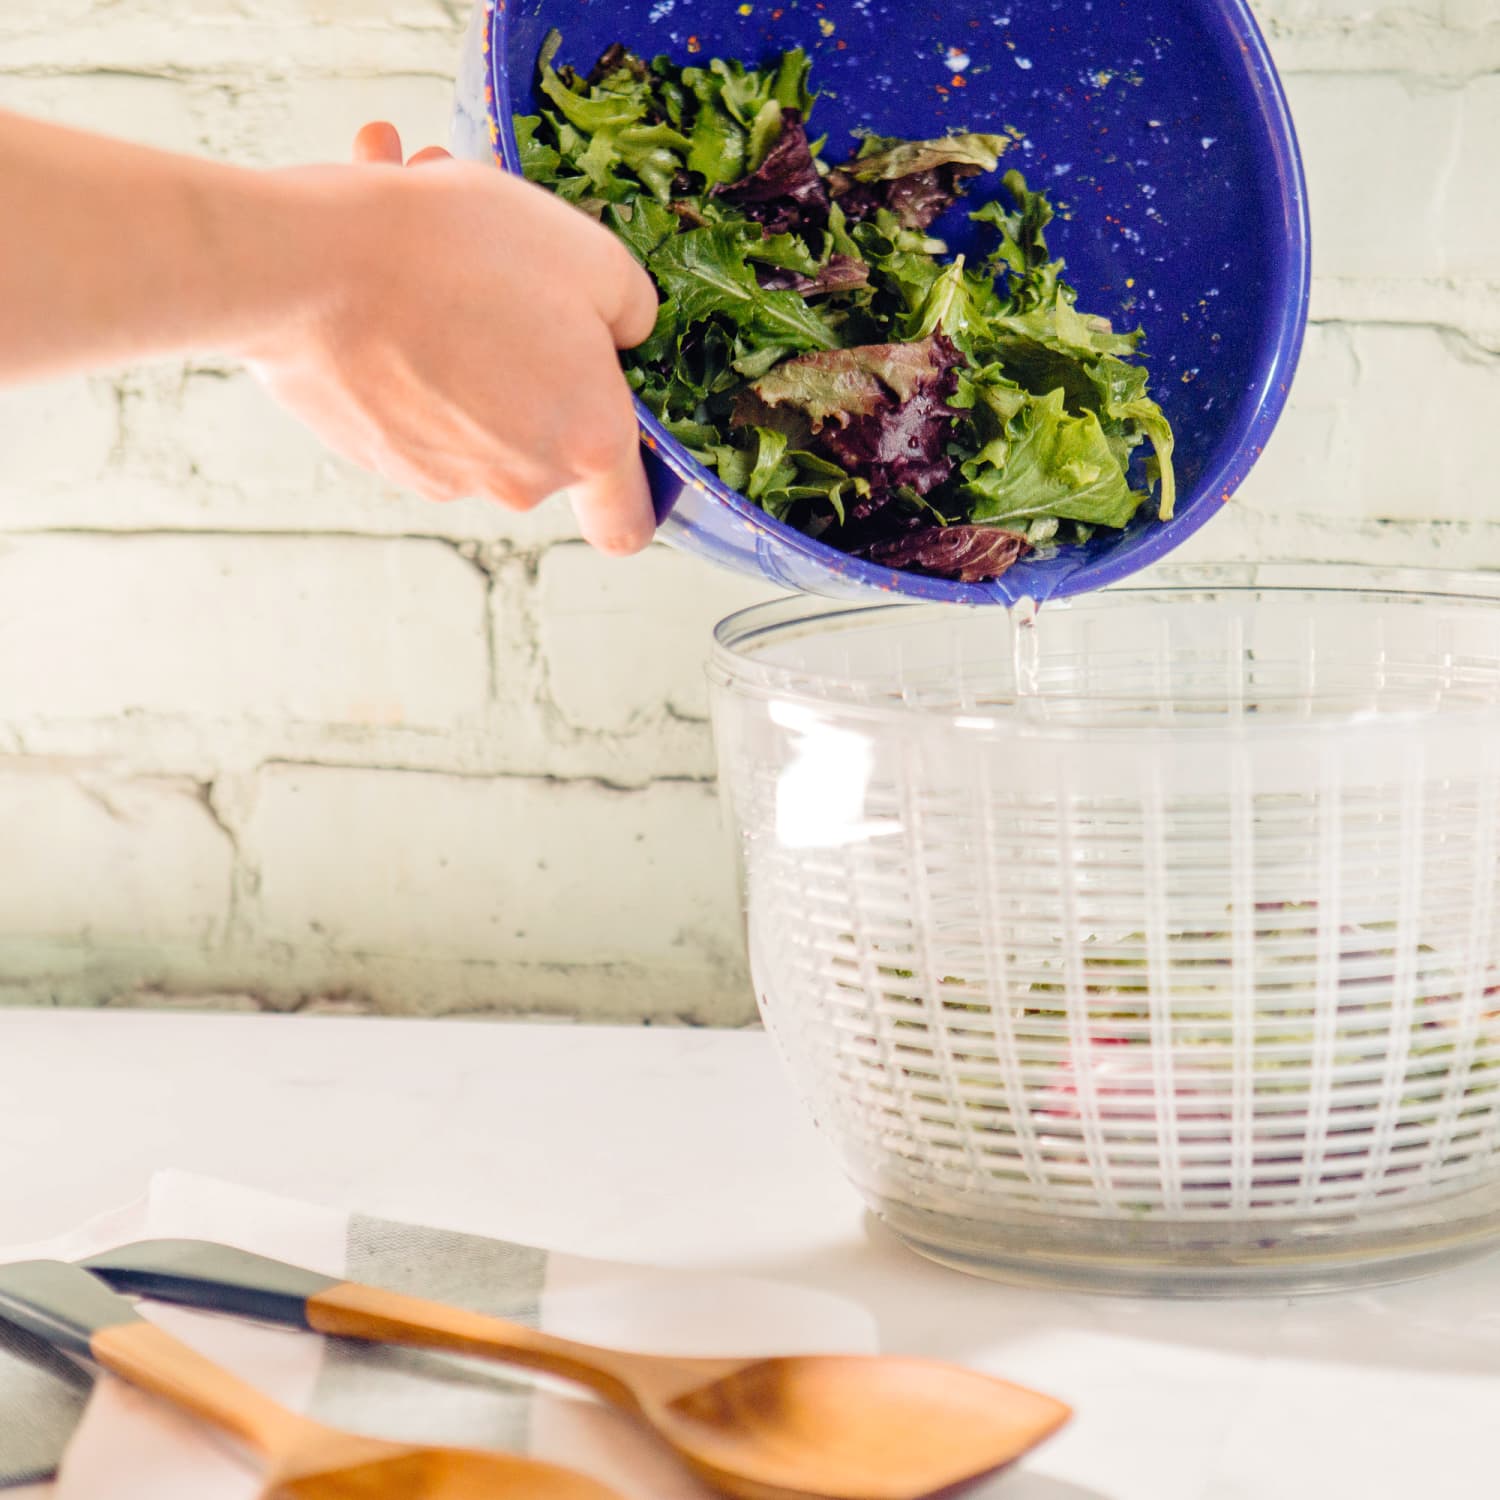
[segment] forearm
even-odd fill
[[[316,315],[331,279],[336,237],[325,232],[312,174],[262,173],[128,145],[0,113],[0,384],[149,357],[199,351],[243,352],[268,332]]]
[[[353,164],[256,172],[134,147],[0,113],[0,384],[151,358],[210,351],[245,360],[271,393],[346,458],[432,499],[488,498],[522,510],[566,489],[587,539],[611,553],[638,551],[652,538],[656,522],[640,456],[636,415],[615,351],[642,341],[656,322],[658,299],[651,281],[619,240],[576,208],[520,178],[428,149],[406,165],[395,129],[377,122],[359,132]]]

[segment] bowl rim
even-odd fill
[[[1311,285],[1311,228],[1303,162],[1285,91],[1248,0],[1200,0],[1240,42],[1245,71],[1232,76],[1245,107],[1257,114],[1264,128],[1256,149],[1279,191],[1285,254],[1269,257],[1269,317],[1259,331],[1258,379],[1238,398],[1234,417],[1216,448],[1221,456],[1194,487],[1198,502],[1181,509],[1169,522],[1150,524],[1105,557],[1058,569],[1045,597],[1063,598],[1112,585],[1157,562],[1197,532],[1218,510],[1209,497],[1228,502],[1257,462],[1284,409],[1305,336]],[[1009,605],[1035,590],[1003,576],[989,583],[967,584],[888,568],[839,551],[775,519],[698,462],[637,397],[632,396],[643,444],[684,483],[726,507],[743,527],[822,571],[845,592],[852,585],[877,593],[931,601]],[[507,45],[513,0],[482,0],[489,13],[481,38],[487,55],[486,106],[492,150],[507,172],[522,174],[510,108],[501,107],[513,96]]]
[[[782,632],[865,615],[935,614],[933,602],[901,600],[835,601],[794,594],[751,606],[726,617],[715,627],[706,672],[716,697],[790,705],[811,721],[879,726],[882,732],[909,735],[943,729],[970,740],[1019,738],[1124,743],[1345,736],[1354,728],[1362,736],[1432,727],[1496,729],[1500,724],[1500,694],[1490,703],[1440,704],[1391,710],[1349,710],[1300,719],[1276,717],[1113,723],[1092,716],[1070,721],[1017,713],[1014,698],[989,705],[958,707],[894,699],[872,702],[850,696],[848,681],[831,673],[767,666],[753,655],[753,645]],[[1040,611],[1109,608],[1112,600],[1135,595],[1182,602],[1209,594],[1338,597],[1412,605],[1456,605],[1500,609],[1500,573],[1298,562],[1165,565],[1079,599],[1051,601]],[[1133,702],[1142,697],[1042,693],[1043,704]]]

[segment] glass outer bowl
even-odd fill
[[[721,55],[753,58],[796,45],[812,54],[821,94],[813,121],[836,159],[856,126],[912,137],[1015,126],[1021,138],[1006,157],[1064,208],[1051,238],[1085,307],[1143,331],[1153,390],[1174,426],[1180,494],[1176,518],[1164,526],[1143,515],[1125,533],[1102,534],[1086,547],[1027,559],[994,583],[964,584],[896,571],[853,559],[774,520],[695,461],[640,402],[637,411],[664,540],[711,561],[791,590],[858,600],[878,591],[916,598],[991,604],[1088,592],[1161,559],[1219,511],[1255,464],[1283,408],[1302,343],[1310,278],[1310,235],[1302,164],[1281,84],[1246,0],[1131,0],[1130,5],[996,5],[969,0],[909,6],[878,0],[836,7],[727,0],[662,0],[629,8],[581,0],[478,0],[458,72],[452,144],[459,156],[520,170],[511,113],[532,110],[535,58],[549,28],[562,31],[564,58],[590,61],[615,40],[685,61]],[[933,226],[954,251],[973,251],[978,241],[960,203]]]
[[[1500,578],[1313,567],[1184,568],[1024,615],[887,601],[856,607],[792,598],[742,612],[719,626],[710,671],[722,785],[737,841],[752,971],[764,1020],[803,1096],[867,1202],[896,1233],[930,1258],[985,1274],[1119,1292],[1193,1295],[1321,1289],[1412,1275],[1492,1245],[1500,1228]]]

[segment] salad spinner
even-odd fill
[[[711,672],[721,777],[738,837],[752,971],[763,1016],[814,1115],[872,1208],[919,1251],[969,1270],[1104,1290],[1195,1295],[1330,1288],[1414,1274],[1494,1246],[1500,1233],[1500,586],[1493,577],[1393,575],[1306,565],[1187,571],[1172,568],[1042,610],[1040,617],[881,601],[857,607],[794,597],[737,616],[720,627]]]

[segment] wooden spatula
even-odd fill
[[[172,1302],[233,1313],[351,1338],[446,1351],[526,1367],[580,1383],[654,1430],[704,1479],[729,1494],[753,1500],[915,1500],[975,1480],[1018,1458],[1066,1422],[1070,1409],[1048,1396],[952,1365],[907,1357],[807,1356],[749,1359],[680,1359],[602,1349],[559,1338],[502,1320],[337,1280],[221,1246],[189,1240],[133,1244],[85,1263],[120,1290]]]
[[[263,1459],[267,1478],[262,1500],[621,1500],[614,1491],[589,1478],[534,1460],[497,1454],[383,1442],[330,1428],[293,1413],[140,1317],[133,1306],[84,1269],[58,1262],[30,1262],[0,1267],[0,1318],[9,1320],[65,1354],[89,1360],[239,1440]]]

